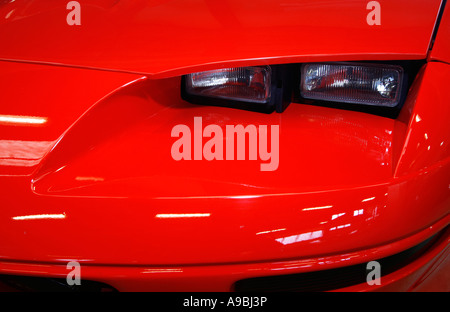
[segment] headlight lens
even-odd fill
[[[252,67],[228,68],[190,74],[186,76],[186,90],[188,94],[233,100],[256,103],[268,103],[271,95],[271,68],[268,66],[256,66]]]
[[[338,102],[382,106],[387,107],[394,107],[400,103],[403,75],[403,70],[400,66],[369,64],[341,63],[308,63],[301,66],[301,79],[300,90],[302,97],[310,99]]]

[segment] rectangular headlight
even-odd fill
[[[220,69],[190,74],[186,76],[186,92],[191,95],[201,96],[254,103],[269,103],[271,94],[271,68],[268,66],[254,66],[252,67],[244,67]]]
[[[327,101],[371,105],[389,107],[394,107],[398,105],[401,99],[401,91],[403,87],[403,70],[401,66],[355,63],[308,63],[301,66],[301,77],[300,92],[303,98]]]

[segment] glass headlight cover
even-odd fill
[[[371,105],[389,107],[394,107],[398,105],[401,99],[402,82],[404,73],[402,67],[393,65],[363,64],[365,63],[309,63],[301,65],[301,74],[300,93],[303,98],[327,101]]]
[[[254,66],[248,67],[229,68],[193,73],[186,76],[186,91],[188,94],[202,96],[254,103],[269,103],[271,94],[271,68],[268,66]]]

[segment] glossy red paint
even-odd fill
[[[15,239],[2,242],[1,251],[3,261],[36,261],[57,264],[74,258],[84,264],[101,265],[174,266],[237,263],[313,258],[381,245],[407,237],[441,220],[441,224],[448,224],[449,184],[448,132],[441,130],[450,111],[438,102],[447,103],[448,95],[435,84],[446,79],[432,80],[435,75],[449,76],[449,65],[429,63],[421,73],[419,92],[413,92],[407,103],[414,103],[409,118],[405,141],[394,141],[397,120],[361,113],[292,103],[283,114],[259,114],[223,108],[198,106],[179,100],[179,79],[150,80],[114,74],[135,82],[118,89],[98,102],[65,132],[61,138],[49,128],[48,139],[58,142],[31,176],[1,176],[3,202],[1,236]],[[170,147],[175,139],[170,137],[170,128],[179,123],[191,123],[195,115],[221,125],[229,123],[279,124],[280,128],[280,168],[273,172],[260,172],[257,163],[216,161],[176,162],[170,157]],[[418,158],[408,157],[410,147],[417,151],[416,142],[421,141],[425,133],[436,136],[428,153]],[[424,114],[422,108],[437,91],[436,104],[441,110]],[[403,146],[398,166],[393,161],[394,143]],[[63,215],[59,218],[26,219],[22,216]],[[422,166],[409,172],[398,168],[409,168],[420,159]],[[407,245],[389,246],[389,252],[400,252]],[[321,233],[313,239],[304,239],[307,233]],[[72,114],[70,110],[58,110],[59,116]],[[200,212],[201,217],[183,217]],[[416,116],[421,114],[420,122],[416,122]]]
[[[29,175],[34,171],[45,154],[56,142],[69,126],[77,120],[87,109],[109,93],[121,86],[140,77],[136,75],[126,74],[117,74],[100,71],[90,71],[41,65],[31,65],[20,63],[2,61],[0,65],[1,69],[0,80],[2,91],[0,95],[1,106],[0,113],[2,117],[9,116],[11,120],[7,122],[0,118],[0,175]],[[30,123],[27,119],[15,121],[19,116],[40,118],[43,122],[38,124]]]
[[[31,52],[27,42],[1,50],[0,57],[149,73],[148,75],[0,61],[0,274],[65,276],[67,261],[80,261],[84,278],[108,283],[119,290],[232,290],[233,283],[242,278],[304,272],[362,263],[392,255],[418,244],[450,224],[450,96],[446,88],[450,78],[450,65],[435,60],[424,65],[411,88],[398,119],[293,102],[283,114],[263,114],[219,107],[199,106],[180,100],[180,77],[175,75],[197,69],[232,65],[270,64],[271,62],[425,58],[439,2],[409,2],[406,10],[419,18],[414,24],[398,10],[396,17],[415,32],[416,41],[406,41],[412,30],[394,39],[385,35],[385,44],[380,44],[381,36],[401,28],[389,22],[394,17],[391,9],[384,15],[386,27],[375,33],[372,44],[363,35],[369,31],[357,28],[345,40],[362,39],[352,46],[336,40],[326,46],[320,39],[338,40],[329,30],[334,14],[318,30],[317,38],[310,34],[314,14],[329,12],[330,7],[350,8],[344,12],[359,11],[347,2],[303,2],[302,10],[311,16],[281,28],[282,3],[263,2],[259,9],[247,4],[236,11],[236,23],[232,24],[217,12],[224,38],[212,38],[214,46],[210,54],[203,44],[192,44],[182,58],[181,51],[167,48],[169,36],[188,18],[175,13],[153,21],[150,17],[169,8],[178,13],[184,1],[160,2],[143,10],[140,1],[112,29],[123,27],[130,17],[131,24],[115,35],[125,41],[124,49],[109,49],[114,44],[109,35],[94,45],[94,37],[75,35],[73,43],[85,48],[89,43],[94,51],[72,53],[66,42],[58,49],[50,41]],[[280,127],[280,165],[276,172],[260,172],[260,161],[174,161],[169,152],[175,139],[169,135],[175,124],[193,125],[193,117],[202,116],[204,124],[278,125]],[[449,290],[448,280],[435,277],[449,272],[448,230],[422,258],[387,276],[381,288],[357,285],[346,290]],[[53,3],[25,7],[20,0],[0,6],[0,15],[15,7],[22,17],[0,24],[0,33],[11,40],[12,26],[18,36],[24,26],[46,18],[51,22],[38,25],[48,31],[58,14]],[[295,32],[305,36],[310,45],[301,45],[300,41],[266,48],[263,54],[238,30],[242,28],[268,32],[279,43]],[[242,25],[244,13],[254,8],[267,15],[270,8],[274,13],[274,25],[285,30],[277,37],[276,28]],[[134,49],[152,22],[172,26],[148,36],[162,45],[150,51],[150,44]],[[118,7],[133,5],[121,3],[110,7],[107,1],[88,8],[84,17],[98,12],[112,19]],[[205,19],[218,4],[200,3],[194,5]],[[233,35],[241,44],[235,50],[219,52]],[[218,29],[194,34],[199,42]],[[383,6],[398,8],[404,1],[382,2]],[[49,36],[63,35],[72,30],[56,28]],[[448,55],[445,45],[439,45],[439,32],[435,45]],[[125,37],[126,31],[136,30],[136,36]],[[104,32],[99,22],[91,27]]]
[[[338,267],[367,262],[372,259],[378,259],[397,250],[423,240],[437,229],[441,229],[444,224],[448,224],[448,220],[443,220],[408,238],[383,246],[331,256],[285,261],[257,262],[253,263],[237,263],[210,265],[172,266],[142,266],[134,265],[120,266],[82,265],[82,277],[85,279],[104,282],[120,291],[228,291],[233,290],[234,283],[241,279],[254,277],[306,272]],[[442,291],[448,287],[449,251],[449,231],[419,259],[395,272],[382,277],[382,285],[369,286],[365,283],[346,288],[338,289],[342,291],[423,291],[423,288],[431,279],[433,283],[424,290],[431,290]],[[66,264],[48,263],[17,262],[1,261],[0,266],[0,272],[8,274],[16,274],[20,273],[29,276],[60,277],[64,278],[67,274]],[[431,278],[431,275],[441,275],[441,279]],[[0,284],[0,289],[7,289],[7,285]]]
[[[183,1],[153,0],[118,1],[110,0],[85,0],[82,4],[81,26],[68,26],[64,17],[68,14],[65,3],[48,0],[40,1],[17,0],[13,2],[3,2],[0,11],[0,36],[2,43],[0,59],[22,60],[127,71],[150,74],[156,77],[180,75],[197,70],[250,63],[255,65],[312,61],[365,60],[369,54],[371,60],[421,59],[426,57],[441,0],[435,0],[379,0],[382,8],[382,26],[369,26],[366,21],[368,1],[339,0],[323,1],[308,0],[304,1],[292,0],[273,1],[269,0]]]
[[[429,167],[398,177],[393,173],[399,170],[392,163],[393,144],[405,144],[394,140],[395,120],[362,113],[293,103],[283,114],[259,114],[223,108],[192,105],[179,99],[179,79],[155,81],[144,79],[120,89],[97,103],[66,132],[32,175],[19,178],[6,176],[2,192],[16,196],[6,198],[2,231],[16,234],[15,240],[3,244],[2,257],[7,259],[53,261],[75,257],[98,263],[119,264],[188,264],[254,261],[314,256],[380,245],[387,241],[404,237],[444,217],[448,212],[448,145],[445,138],[439,137],[428,154],[432,161]],[[174,161],[169,152],[174,139],[169,136],[172,127],[180,123],[191,124],[194,116],[203,116],[203,120],[220,124],[276,124],[280,126],[280,166],[275,172],[261,172],[257,161]],[[438,111],[441,119],[423,117],[421,131],[413,132],[415,125],[409,127],[408,142],[424,138],[424,133],[447,135],[441,131],[450,112],[442,109]],[[19,216],[47,214],[64,213],[66,218],[55,220],[14,220]],[[448,74],[448,65],[431,63],[423,73],[425,79],[435,71]],[[419,97],[432,91],[423,81],[410,119],[414,119],[421,106]],[[316,239],[283,244],[297,235],[316,232],[322,234]],[[403,147],[400,167],[408,161],[409,144]],[[204,217],[182,218],[186,213],[201,213]],[[66,239],[74,240],[70,246],[61,246]],[[172,214],[179,214],[180,218],[160,218]],[[99,234],[97,226],[101,224],[108,224]],[[436,207],[431,211],[422,211],[423,206]],[[23,249],[13,248],[20,241]],[[365,212],[361,215],[353,215],[361,209]],[[423,197],[425,190],[433,196]],[[44,223],[47,231],[40,231]],[[138,246],[147,246],[143,252]],[[278,206],[276,215],[271,211]],[[28,183],[32,188],[20,186]],[[24,226],[29,230],[21,234]],[[446,143],[439,147],[441,139]],[[416,163],[416,157],[409,162]]]

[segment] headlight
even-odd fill
[[[275,111],[282,112],[291,101],[292,95],[292,80],[290,75],[293,68],[289,65],[273,65],[271,66],[255,66],[231,68],[220,69],[189,74],[182,77],[181,95],[183,99],[189,102],[198,104],[230,107],[247,110],[269,113]]]
[[[208,96],[214,98],[221,98],[225,99],[256,103],[268,103],[271,95],[271,68],[268,66],[258,66],[256,67],[245,67],[220,69],[190,74],[186,78],[186,89],[187,93],[194,95]]]
[[[338,108],[363,111],[388,116],[393,116],[398,113],[405,99],[409,78],[413,78],[417,72],[421,63],[405,62],[398,61],[395,65],[390,64],[343,62],[332,62],[239,67],[220,69],[193,73],[182,76],[181,95],[184,100],[197,104],[231,107],[240,109],[270,113],[275,110],[280,113],[292,102],[331,106]],[[315,100],[312,104],[310,100]]]
[[[341,63],[311,63],[309,64],[303,64],[301,68],[301,81],[300,88],[301,96],[305,98],[318,100],[370,105],[389,107],[394,107],[398,105],[400,101],[403,84],[403,70],[400,66],[367,64]]]

